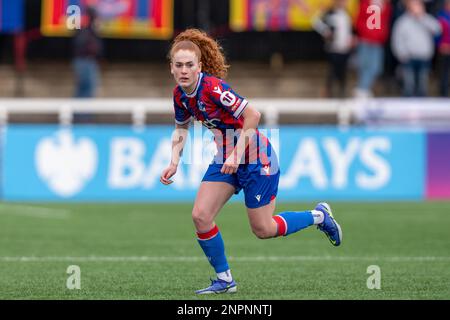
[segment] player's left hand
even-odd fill
[[[223,165],[221,169],[221,173],[226,174],[233,174],[237,172],[239,165],[239,164],[235,158],[234,154],[233,154],[229,156]]]

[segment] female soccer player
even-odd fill
[[[334,219],[329,204],[319,203],[314,210],[301,212],[283,212],[273,216],[280,174],[277,157],[269,141],[257,130],[261,114],[223,80],[228,68],[221,48],[216,41],[200,30],[188,29],[175,38],[170,51],[170,64],[171,72],[177,84],[173,92],[176,129],[180,134],[173,140],[171,162],[161,175],[160,180],[165,186],[172,183],[171,177],[175,174],[186,139],[187,131],[192,118],[199,121],[213,132],[218,151],[203,178],[192,211],[192,216],[199,243],[210,263],[217,273],[217,279],[212,281],[209,287],[195,292],[199,294],[222,293],[236,292],[237,286],[232,277],[225,253],[224,244],[220,231],[214,221],[218,213],[231,196],[243,188],[249,221],[253,231],[258,238],[265,239],[280,236],[286,236],[312,225],[317,225],[325,234],[334,246],[339,246],[342,240],[341,228]]]

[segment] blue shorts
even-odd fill
[[[252,164],[241,164],[235,174],[222,174],[220,171],[223,165],[212,162],[201,181],[206,181],[227,182],[235,187],[235,194],[239,193],[242,188],[244,191],[246,208],[258,208],[269,204],[277,195],[280,172],[278,167],[274,168],[274,172],[270,172],[272,168],[263,167],[262,163]]]

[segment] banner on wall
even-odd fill
[[[427,153],[427,170],[426,193],[427,199],[450,199],[450,132],[437,132],[428,134],[427,139],[428,152]]]
[[[312,30],[312,23],[315,17],[328,9],[334,0],[230,0],[230,26],[232,30],[237,32],[248,31],[308,31]],[[350,14],[354,16],[358,8],[358,0],[348,0],[347,8]]]
[[[7,127],[4,139],[4,155],[2,171],[4,199],[15,201],[193,201],[204,174],[214,154],[215,148],[210,131],[192,128],[179,169],[171,186],[163,186],[159,181],[160,174],[170,161],[172,126],[152,126],[138,132],[127,126],[76,127],[64,130],[56,126],[12,125]],[[330,199],[341,200],[419,200],[424,198],[426,176],[426,135],[423,131],[350,129],[343,131],[330,127],[281,127],[279,131],[270,130],[264,133],[270,138],[279,156],[281,175],[277,200],[282,201],[292,201]],[[233,199],[243,199],[242,192]]]
[[[0,0],[0,33],[13,33],[22,31],[24,28],[24,4],[23,0],[13,0],[15,1],[7,0]]]
[[[81,9],[82,21],[86,7],[91,6],[97,10],[99,17],[100,24],[99,28],[102,36],[112,38],[137,38],[160,39],[170,39],[173,33],[173,0],[42,0],[42,19],[41,27],[42,33],[46,36],[70,36],[72,31],[67,28],[67,21],[73,11],[70,10],[71,6],[76,6]]]

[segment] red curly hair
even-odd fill
[[[202,71],[217,77],[223,79],[227,76],[229,65],[226,64],[226,60],[221,46],[212,38],[204,32],[198,29],[191,28],[186,30],[178,35],[174,40],[171,47],[169,55],[169,59],[172,60],[173,55],[179,50],[190,50],[195,52],[202,64]]]

